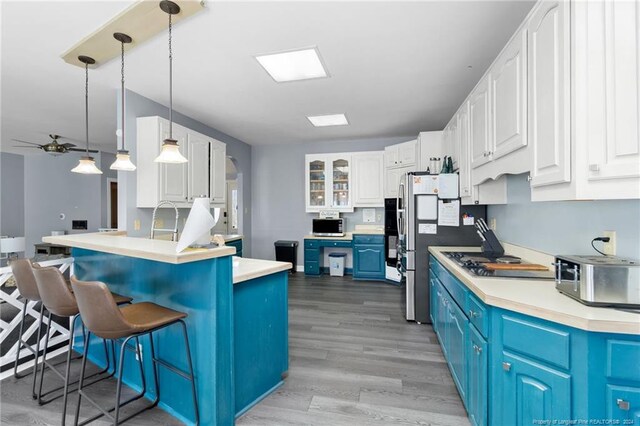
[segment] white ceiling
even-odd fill
[[[253,145],[309,142],[352,138],[410,136],[424,130],[441,130],[533,5],[531,1],[320,2],[208,2],[206,10],[175,26],[174,34],[174,109]],[[128,6],[132,2],[79,2],[3,2],[1,12],[2,151],[21,152],[11,148],[10,138],[47,142],[46,134],[54,132],[77,140],[84,141],[84,70],[67,64],[59,58],[62,52]],[[116,93],[119,86],[119,60],[112,61],[90,72],[90,142],[104,151],[115,151]],[[167,36],[163,34],[129,52],[127,59],[127,88],[161,103],[168,104]],[[331,78],[276,84],[257,62],[254,55],[317,45]],[[351,125],[332,128],[314,128],[305,116],[345,112]]]

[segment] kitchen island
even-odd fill
[[[287,287],[289,263],[257,260],[234,257],[235,248],[226,246],[207,249],[188,249],[176,255],[176,242],[128,237],[120,233],[102,233],[45,237],[43,241],[72,247],[75,275],[81,280],[95,280],[105,282],[112,291],[133,297],[135,302],[150,301],[188,314],[187,322],[198,397],[201,424],[231,425],[234,419],[281,384],[288,367],[287,334]],[[188,381],[160,368],[160,406],[187,424],[193,423],[194,416]],[[179,327],[170,327],[153,334],[157,356],[185,370],[187,366]],[[124,382],[138,391],[142,387],[133,352],[125,355]],[[154,383],[148,338],[142,338],[141,343],[147,384]],[[103,367],[105,362],[99,338],[91,341],[90,360]],[[148,385],[146,397],[155,398],[155,390]],[[76,350],[82,350],[82,342],[78,337],[73,345]]]

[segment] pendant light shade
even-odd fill
[[[125,147],[125,85],[124,62],[124,43],[132,43],[132,38],[126,34],[122,33],[114,33],[113,36],[121,45],[121,130],[122,148],[117,152],[116,159],[110,167],[111,170],[128,171],[132,171],[136,170],[136,167],[131,160],[128,152]]]
[[[160,154],[158,156],[154,161],[158,163],[179,164],[189,162],[180,152],[177,140],[173,139],[172,134],[172,112],[173,114],[172,105],[172,15],[176,14],[180,12],[180,7],[174,2],[167,0],[160,1],[160,7],[169,17],[169,96],[169,137],[163,141]]]
[[[84,156],[79,160],[79,164],[74,168],[71,171],[75,173],[86,174],[102,174],[103,172],[96,166],[94,158],[90,156]]]
[[[89,138],[88,131],[89,127],[88,122],[88,65],[96,63],[93,58],[85,56],[79,56],[78,60],[85,64],[85,125],[86,147],[86,155],[80,158],[78,165],[70,171],[75,173],[86,174],[102,174],[102,171],[96,166],[94,158],[89,155]]]

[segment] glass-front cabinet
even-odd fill
[[[333,209],[341,211],[353,211],[351,186],[352,178],[352,164],[350,155],[336,154],[323,154],[319,155],[306,155],[305,177],[306,181],[306,212],[316,212],[323,209]]]

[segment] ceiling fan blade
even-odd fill
[[[68,149],[76,146],[75,144],[69,143],[64,143],[66,144],[61,144],[61,146],[68,148]]]
[[[38,146],[29,146],[19,145],[15,145],[12,147],[23,148],[29,148],[42,149],[42,147]]]
[[[67,151],[80,152],[86,152],[88,151],[86,149],[74,148],[68,148]],[[88,152],[93,153],[97,153],[100,151],[96,150],[91,150],[91,148]]]
[[[37,145],[39,147],[45,146],[40,144],[39,144],[22,140],[15,139],[11,139],[14,141],[27,144],[33,145]]]

